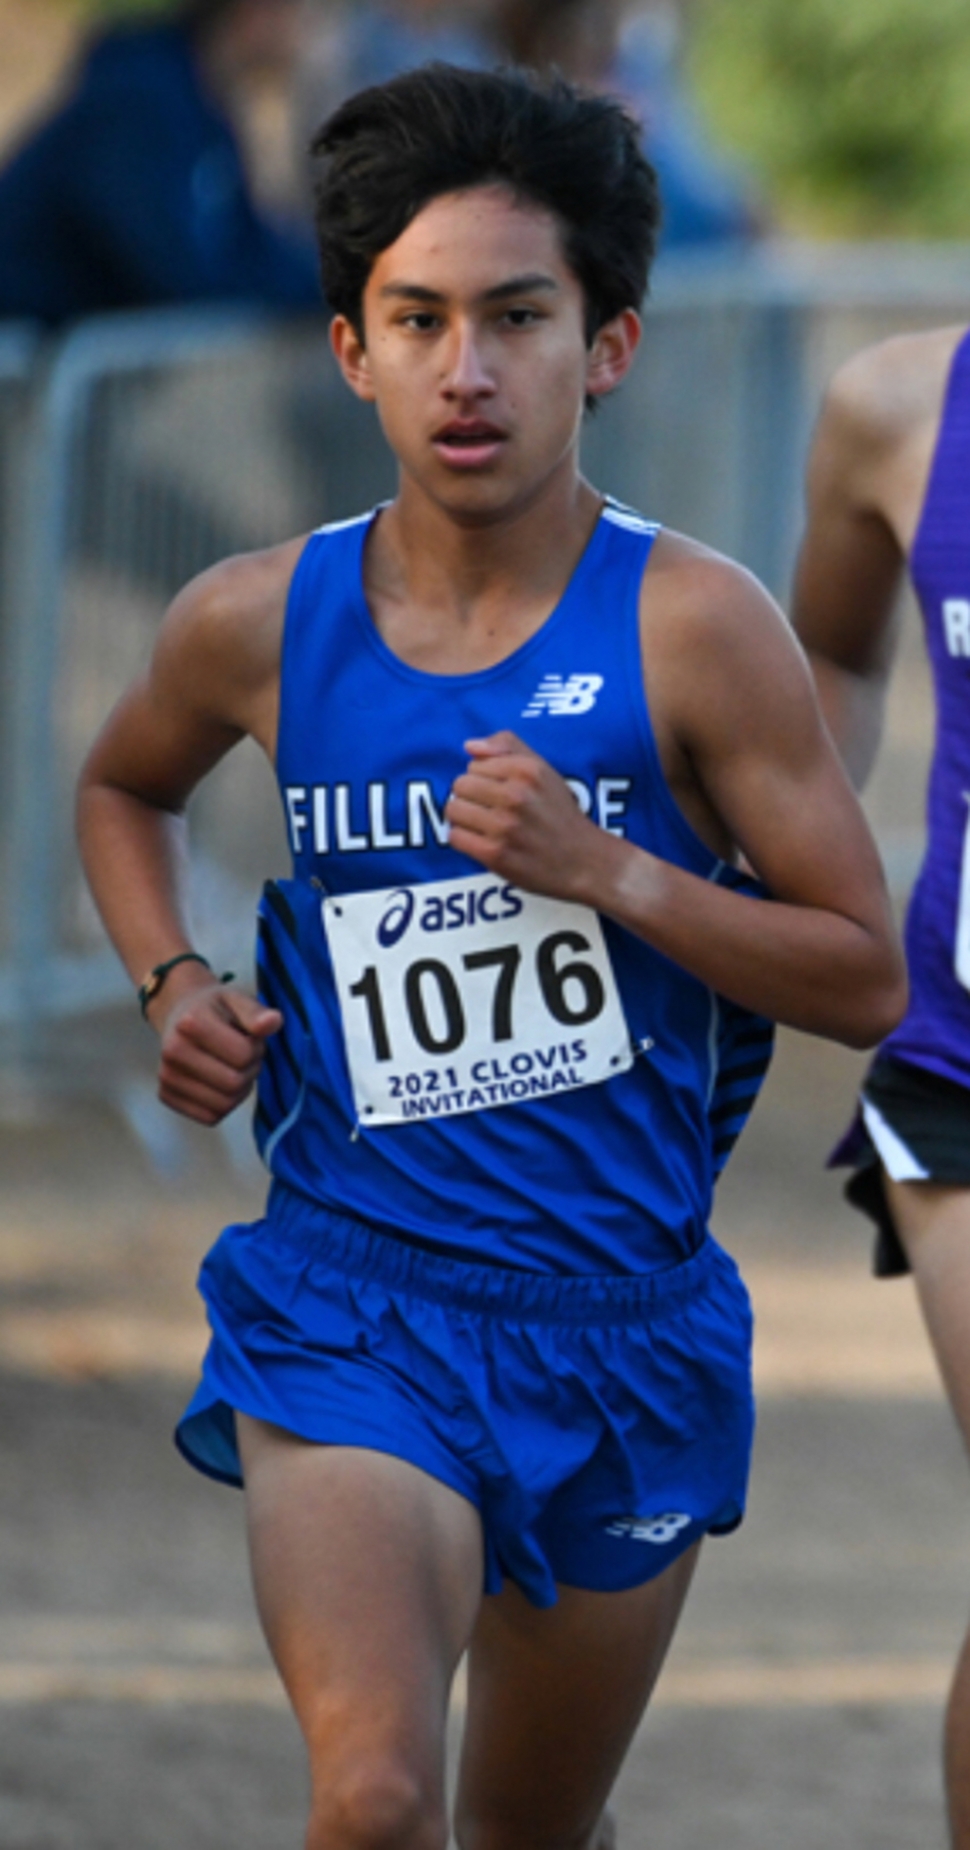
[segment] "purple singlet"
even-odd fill
[[[884,1045],[884,1053],[970,1088],[970,333],[962,339],[954,359],[925,501],[910,560],[911,577],[921,606],[934,681],[937,716],[936,740],[928,790],[926,854],[910,903],[905,936],[911,988],[909,1012]]]

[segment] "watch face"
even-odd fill
[[[183,952],[154,967],[149,973],[137,991],[139,1006],[144,1017],[148,1006],[162,986],[169,972],[179,964],[190,961],[198,962],[208,969],[212,968],[207,960],[202,954],[193,952]]]

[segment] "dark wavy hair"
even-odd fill
[[[641,150],[639,126],[617,101],[581,90],[554,74],[547,78],[515,69],[485,72],[432,63],[351,96],[331,115],[313,139],[310,150],[317,159],[315,215],[324,290],[332,312],[345,315],[363,339],[362,297],[373,263],[430,201],[445,194],[492,184],[506,185],[517,198],[550,211],[560,224],[565,258],[585,293],[587,339],[627,307],[638,308],[645,294],[659,229],[660,209],[656,175]]]

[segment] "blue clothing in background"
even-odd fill
[[[429,21],[412,20],[405,14],[373,3],[350,8],[342,22],[340,34],[340,61],[345,77],[345,94],[387,81],[426,62],[436,61],[479,69],[493,62],[487,44],[469,24],[446,19]]]
[[[0,316],[35,319],[52,326],[94,313],[184,302],[231,300],[296,312],[322,307],[313,243],[267,218],[252,200],[235,131],[203,84],[188,36],[176,27],[111,31],[94,45],[65,104],[22,147],[0,177]]]
[[[573,79],[621,99],[643,125],[643,149],[657,171],[663,206],[660,252],[744,246],[760,235],[756,204],[744,169],[721,154],[708,135],[677,56],[677,46],[635,7],[619,32],[608,65],[597,74],[568,70]],[[493,68],[509,60],[509,50],[472,18],[412,17],[407,9],[378,0],[357,0],[334,21],[328,21],[300,72],[297,112],[307,141],[333,109],[354,92],[435,60],[481,69]]]
[[[660,247],[662,252],[748,243],[759,234],[756,211],[747,175],[713,146],[671,47],[652,28],[649,21],[634,11],[619,39],[615,61],[603,87],[625,101],[644,125],[644,150],[657,172],[663,208]]]

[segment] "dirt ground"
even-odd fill
[[[180,1176],[162,1183],[119,1116],[78,1096],[39,1108],[8,1086],[0,1122],[0,1707],[0,1846],[25,1850],[299,1850],[305,1786],[301,1749],[251,1612],[238,1495],[196,1477],[176,1456],[169,1437],[205,1340],[192,1282],[200,1254],[225,1220],[259,1211],[260,1180],[234,1170],[222,1139],[188,1133]],[[756,1298],[761,1417],[749,1519],[736,1537],[709,1544],[663,1683],[617,1789],[621,1842],[638,1850],[684,1850],[712,1840],[723,1850],[782,1844],[789,1850],[846,1842],[861,1850],[943,1850],[938,1768],[939,1712],[966,1602],[968,1515],[964,1466],[906,1283],[876,1285],[866,1277],[866,1239],[818,1164],[849,1106],[858,1060],[787,1035],[767,1095],[723,1188],[717,1229],[742,1262]],[[135,1044],[118,1032],[119,1060]]]

